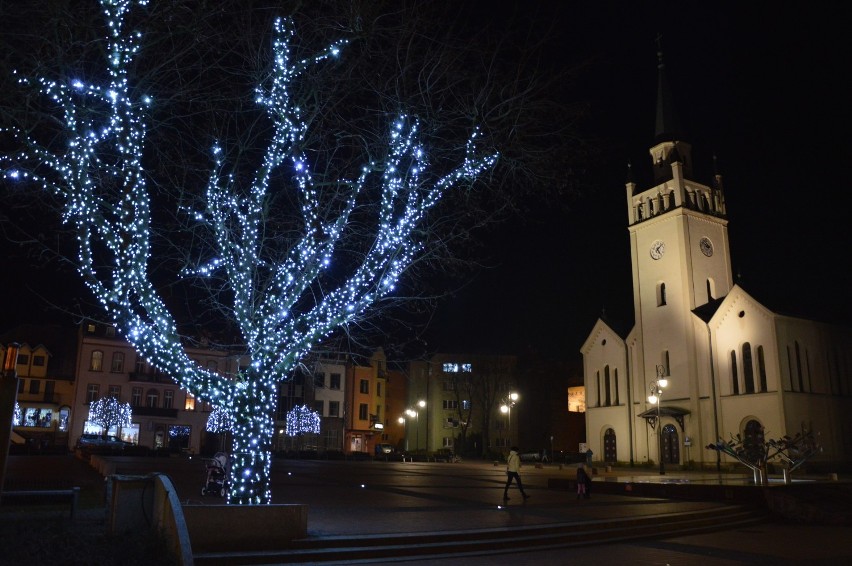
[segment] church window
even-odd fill
[[[658,306],[663,306],[667,304],[666,287],[665,283],[660,283],[658,287]]]
[[[663,363],[665,372],[664,376],[669,376],[671,375],[670,368],[670,359],[669,352],[667,349],[663,354]]]
[[[811,374],[809,358],[809,353],[807,349],[805,351],[805,360],[806,370],[807,384],[806,391],[812,391],[811,378]]]
[[[731,353],[731,365],[732,387],[732,391],[734,395],[740,394],[739,387],[737,365],[736,351],[732,350]]]
[[[797,391],[804,392],[804,384],[802,366],[800,346],[797,340],[794,343],[796,363],[797,381],[798,387]]]
[[[788,367],[789,383],[784,384],[788,386],[786,390],[790,391],[794,390],[793,385],[793,368],[791,356],[790,347],[788,346],[786,347]]]
[[[768,391],[765,359],[763,346],[757,346],[758,369],[758,373],[760,386],[760,391],[764,392]]]
[[[754,393],[755,389],[751,347],[750,343],[746,342],[742,346],[743,366],[745,393]]]
[[[601,399],[601,390],[600,375],[600,371],[596,372],[596,406],[600,407],[601,405],[600,401]]]
[[[611,395],[610,372],[608,364],[604,369],[604,376],[605,398],[605,406],[611,406]]]
[[[615,405],[620,405],[619,389],[618,371],[616,367],[613,371],[613,387],[615,395]]]

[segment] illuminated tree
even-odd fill
[[[234,426],[234,418],[228,410],[217,406],[212,411],[208,417],[206,424],[206,429],[208,432],[219,433],[227,432],[233,430]]]
[[[20,407],[17,401],[15,403],[13,415],[13,426],[20,426],[22,422],[22,412]]]
[[[102,436],[106,437],[109,431],[113,427],[121,428],[131,426],[132,410],[130,403],[121,404],[115,397],[104,397],[91,403],[89,410],[88,421],[102,427]]]
[[[391,122],[384,157],[366,159],[352,178],[314,178],[315,163],[304,146],[308,126],[290,92],[295,80],[318,62],[337,57],[346,41],[337,41],[314,58],[294,59],[289,46],[294,34],[290,20],[275,21],[270,79],[257,88],[255,100],[265,109],[273,130],[255,171],[249,177],[229,168],[224,144],[213,143],[212,170],[203,193],[204,207],[192,208],[182,201],[179,212],[195,222],[181,277],[197,281],[214,295],[209,301],[230,316],[251,364],[233,380],[198,365],[186,354],[176,319],[157,289],[152,265],[152,199],[148,173],[143,166],[148,122],[154,100],[133,88],[130,77],[142,34],[126,29],[131,0],[100,0],[109,29],[107,56],[108,85],[100,85],[75,77],[63,80],[21,78],[22,83],[36,86],[60,108],[63,140],[40,142],[36,134],[15,128],[9,132],[23,149],[0,159],[5,179],[38,183],[64,201],[64,221],[75,230],[79,247],[77,269],[106,312],[137,351],[195,397],[234,414],[234,457],[229,502],[251,504],[271,502],[269,480],[273,419],[279,385],[315,343],[339,327],[357,322],[371,306],[393,293],[402,274],[424,248],[423,222],[427,214],[451,188],[470,182],[496,162],[496,155],[478,156],[474,143],[476,132],[469,138],[462,164],[434,174],[419,136],[419,121],[404,115]],[[269,216],[282,205],[282,193],[295,203],[296,224],[269,223]]]
[[[318,413],[312,410],[305,405],[297,405],[290,410],[286,416],[286,434],[289,436],[298,436],[304,434],[319,434],[320,430],[320,417]]]

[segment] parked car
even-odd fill
[[[378,456],[382,456],[392,454],[395,452],[393,445],[385,443],[375,444],[375,454]]]
[[[111,435],[104,437],[98,434],[84,433],[78,440],[77,447],[102,448],[107,448],[111,449],[122,450],[126,447],[133,446],[132,444],[124,441],[115,436]]]

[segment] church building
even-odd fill
[[[728,440],[737,435],[757,441],[779,438],[806,430],[817,434],[823,451],[813,462],[852,462],[852,330],[773,312],[735,282],[732,274],[725,193],[718,172],[705,184],[694,178],[691,145],[680,138],[662,61],[659,53],[655,143],[650,149],[654,178],[652,187],[639,187],[630,177],[626,185],[626,207],[633,280],[634,322],[632,328],[616,328],[604,315],[596,322],[582,347],[586,401],[587,444],[597,461],[625,464],[660,464],[671,469],[688,466],[716,468],[736,462],[732,458],[705,447],[719,439]]]

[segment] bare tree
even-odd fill
[[[337,58],[346,41],[338,41],[311,58],[297,58],[292,51],[294,31],[290,20],[275,21],[270,77],[257,89],[256,98],[273,126],[257,167],[251,174],[230,165],[224,145],[212,144],[213,165],[203,192],[203,207],[194,199],[178,199],[179,212],[192,223],[192,230],[177,241],[188,243],[179,276],[196,282],[213,297],[207,303],[232,321],[251,364],[233,380],[200,367],[186,354],[176,319],[163,298],[152,266],[155,246],[151,228],[156,225],[148,174],[144,166],[149,115],[155,103],[131,81],[142,34],[129,29],[130,0],[101,0],[109,31],[104,85],[72,77],[61,80],[21,78],[22,82],[36,87],[60,108],[58,135],[43,141],[37,131],[14,128],[9,131],[21,149],[0,158],[6,180],[37,183],[64,202],[64,221],[74,228],[79,248],[77,265],[87,285],[126,338],[154,365],[172,376],[189,393],[234,413],[234,461],[229,502],[245,504],[270,503],[271,438],[279,385],[317,341],[339,327],[357,322],[372,305],[393,294],[401,276],[429,241],[422,231],[425,216],[449,190],[469,183],[495,163],[496,155],[478,156],[475,143],[476,131],[468,140],[461,165],[434,174],[420,135],[420,121],[402,114],[386,129],[386,154],[367,158],[351,178],[313,174],[318,160],[306,150],[308,123],[290,88],[319,62]]]
[[[516,369],[516,358],[512,356],[480,356],[473,361],[473,369],[470,379],[471,384],[470,391],[474,414],[478,417],[480,427],[482,434],[482,455],[487,456],[490,450],[491,442],[490,433],[493,421],[492,417],[499,408],[505,397],[517,386]]]

